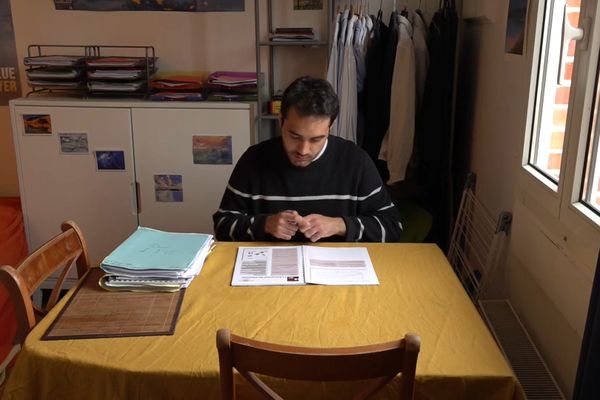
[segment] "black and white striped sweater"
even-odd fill
[[[266,241],[279,240],[264,232],[266,217],[284,210],[295,210],[302,216],[315,213],[331,217],[342,217],[346,225],[346,237],[332,236],[321,241],[344,241],[391,242],[398,241],[402,228],[399,212],[391,201],[375,167],[368,155],[353,143],[335,136],[329,136],[327,146],[323,154],[306,167],[296,167],[290,163],[283,149],[281,138],[272,139],[250,147],[242,156],[235,167],[223,196],[219,210],[213,216],[215,234],[218,241]],[[303,234],[298,232],[291,241],[307,241]]]

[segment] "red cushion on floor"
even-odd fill
[[[16,197],[0,198],[0,265],[7,264],[15,267],[28,255],[28,248],[25,236],[20,200],[17,196]],[[0,362],[4,360],[12,348],[17,326],[14,312],[14,306],[8,295],[6,288],[0,284]]]
[[[5,359],[11,350],[16,332],[16,321],[14,311],[14,307],[12,301],[9,299],[7,289],[0,284],[0,326],[2,327],[0,330],[0,363]]]
[[[0,198],[0,265],[8,264],[15,267],[28,255],[28,248],[25,236],[23,219],[19,197],[7,197],[5,198]]]

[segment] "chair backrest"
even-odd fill
[[[417,359],[420,348],[420,338],[413,334],[407,334],[403,339],[387,343],[347,348],[313,348],[289,346],[262,342],[234,335],[228,329],[220,329],[217,333],[217,346],[219,355],[221,398],[229,400],[234,398],[233,367],[266,399],[281,399],[282,398],[255,375],[258,374],[287,379],[307,381],[341,381],[372,380],[353,398],[365,399],[377,392],[400,373],[402,374],[400,394],[400,399],[413,399],[414,383]]]
[[[492,218],[483,205],[475,195],[476,174],[470,173],[467,177],[449,246],[447,257],[455,272],[475,304],[479,299],[484,297],[493,279],[503,247],[504,241],[512,220],[512,214],[506,211],[500,212],[497,219]]]
[[[78,226],[72,221],[66,221],[61,224],[62,233],[58,235],[43,245],[24,260],[16,268],[6,265],[0,267],[0,284],[7,292],[17,324],[16,334],[14,340],[15,344],[21,344],[29,332],[35,325],[58,301],[62,286],[73,263],[77,264],[77,274],[80,279],[89,268],[90,264],[86,242]],[[56,271],[60,271],[54,287],[44,308],[40,308],[32,302],[31,296],[44,280]]]

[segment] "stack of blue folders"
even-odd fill
[[[100,285],[106,289],[113,290],[158,291],[176,291],[189,285],[195,276],[200,273],[205,260],[212,248],[213,236],[209,234],[167,232],[139,226],[136,231],[102,261],[101,267],[106,273],[100,281]]]

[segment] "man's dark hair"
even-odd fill
[[[306,76],[298,78],[287,87],[283,94],[281,106],[281,114],[284,120],[286,119],[289,109],[294,107],[299,115],[303,117],[308,116],[330,117],[330,126],[337,116],[339,111],[339,103],[338,98],[331,85],[327,80]]]

